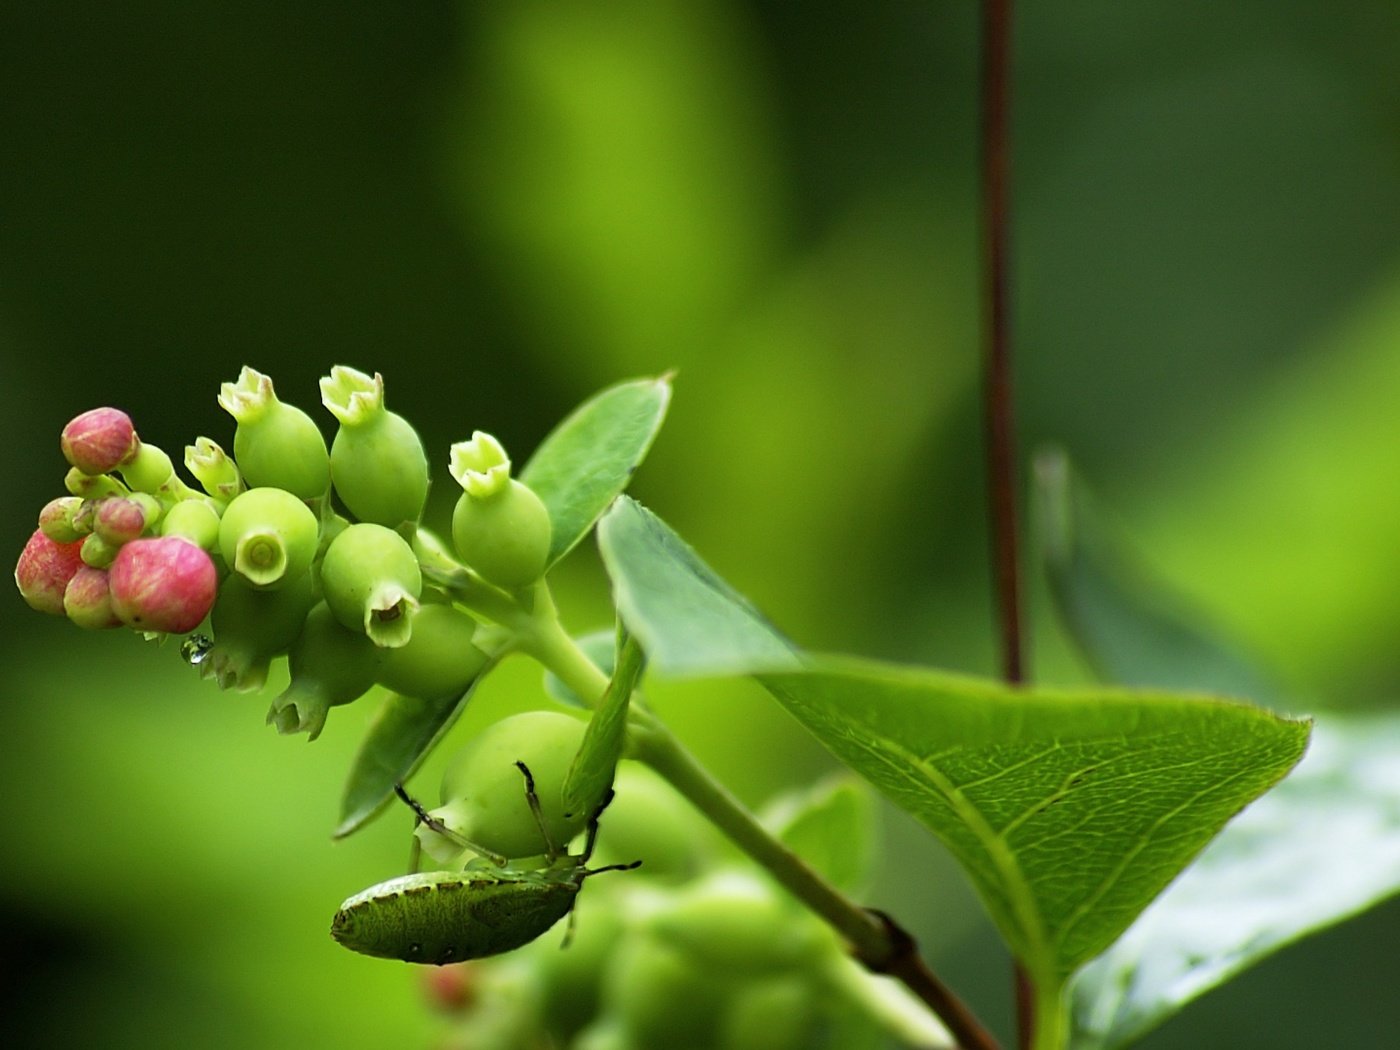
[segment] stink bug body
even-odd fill
[[[577,856],[555,848],[547,868],[526,871],[488,866],[468,870],[415,873],[381,882],[345,900],[334,917],[330,934],[345,947],[370,956],[439,965],[498,954],[518,948],[545,933],[571,911],[585,878],[603,871],[632,869],[641,862],[589,869],[585,866],[597,838],[597,813],[589,823],[584,848]],[[451,830],[434,820],[399,788],[400,796],[438,833],[453,837]],[[539,811],[529,770],[520,764],[532,810]]]

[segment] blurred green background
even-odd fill
[[[144,437],[174,452],[201,433],[227,443],[233,427],[213,396],[246,363],[273,374],[283,397],[314,408],[317,378],[337,362],[386,373],[390,404],[420,426],[438,474],[430,518],[448,513],[447,443],[484,427],[523,459],[557,418],[593,390],[622,377],[679,369],[671,420],[633,489],[802,644],[988,673],[993,668],[976,395],[975,7],[970,4],[739,4],[713,0],[302,5],[168,2],[2,5],[0,25],[0,359],[3,363],[4,543],[18,553],[43,502],[62,491],[57,432],[79,410],[111,402],[130,411]],[[1153,565],[1286,678],[1304,710],[1393,704],[1400,691],[1400,123],[1400,6],[1381,0],[1322,6],[1297,0],[1147,0],[1133,4],[1020,4],[1017,77],[1017,326],[1023,449],[1058,440],[1139,538]],[[372,702],[338,711],[316,745],[277,738],[262,725],[267,696],[222,695],[164,651],[117,632],[97,637],[31,613],[13,591],[2,603],[3,980],[24,1009],[6,1022],[21,1044],[154,1047],[420,1046],[434,1030],[409,969],[344,953],[325,933],[340,898],[403,867],[407,822],[387,819],[345,844],[329,842],[341,779]],[[1190,1010],[1145,1042],[1148,1047],[1388,1046],[1400,1016],[1391,986],[1400,909],[1392,905],[1286,953]],[[959,876],[922,834],[891,813],[878,903],[911,924],[943,972],[1006,1033],[1007,963]],[[823,753],[754,688],[658,688],[658,702],[695,748],[751,802],[828,767]],[[580,632],[606,623],[605,585],[592,552],[579,552],[560,572],[560,607]],[[1036,593],[1033,632],[1041,681],[1084,678]],[[486,719],[539,688],[529,667],[507,665],[468,719]]]

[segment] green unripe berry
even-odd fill
[[[716,871],[676,892],[668,903],[649,918],[647,927],[660,939],[708,971],[737,979],[789,972],[816,964],[837,947],[828,928],[785,896],[774,884],[751,871],[736,869]]]
[[[375,674],[382,651],[362,634],[343,628],[324,603],[318,603],[307,615],[301,631],[289,651],[290,685],[271,705],[267,719],[282,735],[305,732],[312,741],[322,732],[330,707],[349,704],[373,687]]]
[[[325,496],[330,486],[329,458],[324,438],[315,422],[305,411],[277,399],[271,378],[245,365],[235,382],[222,384],[217,402],[237,420],[234,442],[234,457],[246,483],[252,487],[264,486],[284,489],[305,501]]]
[[[109,543],[100,536],[94,533],[87,536],[82,540],[80,549],[81,559],[88,566],[99,569],[104,569],[110,567],[119,553],[120,547]]]
[[[336,366],[320,383],[323,403],[341,424],[331,446],[330,467],[334,489],[348,510],[359,520],[395,528],[406,522],[416,522],[422,513],[429,486],[428,461],[416,430],[401,416],[385,408],[383,378],[377,372],[373,377],[346,366]]]
[[[718,847],[714,829],[658,774],[637,762],[624,760],[618,765],[614,782],[615,794],[606,811],[606,834],[600,837],[593,859],[600,864],[625,863],[638,858],[644,862],[633,878],[672,883],[685,882],[698,873]]]
[[[85,525],[79,525],[79,515],[82,511],[84,501],[78,496],[70,496],[53,499],[42,508],[38,521],[39,528],[50,539],[57,543],[71,543],[81,539],[84,534],[92,528],[90,519]]]
[[[166,536],[180,536],[211,552],[218,546],[220,527],[220,516],[213,499],[191,499],[177,502],[166,511],[160,522],[160,534]]]
[[[214,644],[199,667],[202,677],[213,677],[221,689],[257,690],[265,683],[271,660],[288,651],[302,632],[304,622],[318,598],[312,574],[305,573],[277,590],[257,589],[236,573],[224,580],[211,613],[211,622]]]
[[[676,950],[643,933],[632,937],[621,945],[605,975],[603,998],[606,1014],[617,1017],[637,1047],[665,1047],[669,1050],[710,1050],[721,1045],[717,1040],[717,1023],[729,990]]]
[[[442,798],[446,804],[433,813],[453,831],[488,850],[509,858],[535,857],[565,846],[583,830],[592,812],[564,814],[561,791],[584,734],[585,723],[567,715],[542,710],[510,716],[488,726],[463,748],[444,775]],[[516,763],[524,762],[533,777],[548,841],[543,838],[527,802],[523,777]],[[444,845],[442,837],[422,826],[418,833],[424,848],[437,857],[446,848],[453,857],[462,851],[454,844]]]
[[[722,1017],[720,1037],[716,1044],[730,1050],[803,1050],[814,1045],[817,999],[817,987],[809,980],[794,975],[747,983],[736,990]]]
[[[94,501],[109,496],[129,496],[130,490],[111,475],[87,475],[78,468],[73,466],[66,474],[64,480],[65,489],[71,494],[85,500]]]
[[[510,476],[510,462],[502,447],[491,435],[476,431],[471,440],[452,445],[450,471],[464,490],[454,509],[452,526],[453,540],[458,556],[487,581],[510,590],[527,586],[543,576],[550,548],[551,524],[547,508],[533,491]]]
[[[219,548],[226,562],[253,585],[264,587],[279,586],[300,577],[310,568],[318,546],[318,520],[301,498],[280,488],[255,488],[240,494],[224,509],[219,528]]]
[[[377,645],[392,648],[408,644],[422,588],[421,570],[410,546],[397,532],[378,524],[362,523],[349,526],[339,533],[327,548],[321,562],[320,579],[326,602],[342,625],[366,635]]]
[[[242,477],[237,465],[217,443],[206,437],[198,437],[194,445],[186,446],[184,460],[186,467],[197,480],[208,495],[224,502],[232,500],[244,487]]]
[[[420,608],[413,618],[411,635],[406,645],[387,650],[379,669],[378,682],[395,692],[424,699],[438,699],[459,694],[472,683],[486,665],[488,658],[473,642],[479,624],[470,616],[450,605],[428,604]]]
[[[162,450],[155,446],[143,443],[132,458],[120,468],[124,480],[131,489],[139,492],[154,493],[167,483],[173,472],[173,464],[169,456]]]

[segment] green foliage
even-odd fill
[[[1116,1050],[1173,1015],[1190,1001],[1295,940],[1328,927],[1400,892],[1400,722],[1394,716],[1364,717],[1329,716],[1318,723],[1307,755],[1287,779],[1234,820],[1116,943],[1084,968],[1071,985],[1076,1050]]]
[[[462,693],[429,700],[397,694],[386,697],[372,720],[354,759],[342,794],[339,822],[334,833],[337,839],[361,829],[393,798],[395,785],[407,780],[434,746],[443,738],[462,714],[475,687],[475,681]]]
[[[1394,800],[1400,787],[1394,772],[1400,749],[1400,723],[1392,717],[1357,719],[1332,715],[1321,720],[1307,755],[1285,782],[1237,818],[1119,940],[1075,977],[1072,999],[1076,1044],[1090,1050],[1115,1050],[1170,1017],[1190,1001],[1292,941],[1330,925],[1400,891],[1400,830]],[[1175,611],[1183,604],[1164,582],[1150,578],[1127,541],[1109,530],[1063,457],[1042,458],[1039,474],[1045,561],[1061,616],[1092,663],[1111,679],[1254,690],[1256,696],[1282,701],[1250,661]]]
[[[760,680],[839,757],[938,835],[959,859],[1013,950],[1041,984],[1055,986],[1109,945],[1235,813],[1281,778],[1300,759],[1310,727],[1250,707],[1185,696],[1100,690],[1022,690],[927,670],[830,659],[810,660],[801,670],[761,673]],[[792,655],[768,625],[655,516],[625,499],[601,522],[600,538],[624,619],[666,670],[726,674]]]
[[[773,800],[763,812],[764,822],[777,837],[834,885],[846,892],[856,892],[864,888],[871,875],[876,855],[876,814],[872,794],[854,776],[830,779]]]
[[[606,796],[613,783],[618,762],[622,756],[626,740],[627,719],[632,693],[642,674],[644,659],[641,649],[625,630],[619,629],[615,668],[604,696],[590,720],[563,787],[563,807],[566,814],[580,813]]]
[[[946,842],[965,869],[1009,945],[1038,979],[1059,981],[1108,946],[1234,814],[1281,778],[1303,754],[1309,727],[1245,706],[1164,694],[1138,694],[1104,690],[1017,690],[931,671],[851,661],[823,661],[802,672],[763,675],[763,683],[840,757]]]
[[[624,623],[639,639],[651,662],[660,670],[675,676],[736,674],[795,665],[798,659],[795,647],[781,636],[752,605],[721,579],[663,522],[630,498],[620,497],[599,523],[597,543],[614,585],[614,598]]]
[[[1099,511],[1062,451],[1043,451],[1035,466],[1037,523],[1042,562],[1059,613],[1102,679],[1120,684],[1214,692],[1272,704],[1279,699],[1277,688],[1233,647],[1222,643],[1219,633],[1210,631],[1203,613],[1167,590],[1143,567],[1125,539]]]
[[[544,439],[519,476],[545,503],[553,526],[548,561],[551,566],[577,545],[617,495],[623,491],[647,453],[665,417],[671,394],[670,377],[627,381],[604,390],[582,404]]]

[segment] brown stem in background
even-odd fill
[[[1010,285],[1010,117],[1012,0],[982,0],[981,163],[983,301],[984,411],[994,584],[1004,680],[1013,685],[1025,682],[1017,533],[1015,427],[1011,366]],[[1035,1025],[1033,988],[1019,963],[1015,970],[1018,1047],[1028,1050],[1034,1040]]]

